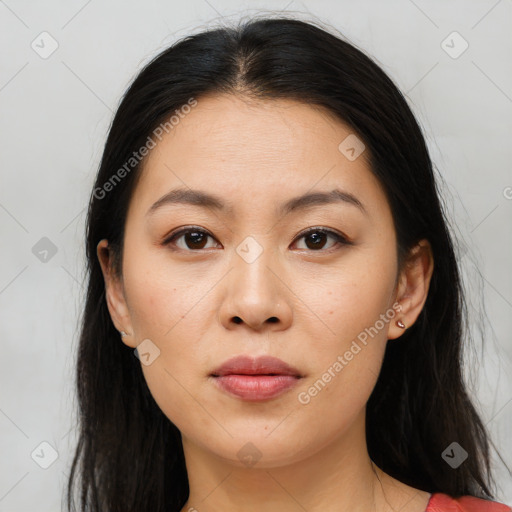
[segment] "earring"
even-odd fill
[[[406,325],[400,320],[399,319],[396,323],[397,326],[403,329],[406,329]]]
[[[122,338],[123,338],[128,335],[127,334],[127,333],[123,332],[125,331],[120,331],[122,332],[120,333]]]

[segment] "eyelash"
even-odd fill
[[[333,237],[336,241],[335,245],[329,249],[312,250],[304,249],[310,252],[329,252],[337,248],[337,245],[353,245],[353,242],[349,241],[346,237],[332,230],[320,227],[316,228],[309,228],[306,232],[299,233],[295,240],[296,240],[306,237],[312,233],[319,233]],[[214,239],[214,238],[210,233],[203,229],[190,226],[189,227],[183,228],[167,237],[162,243],[163,246],[169,246],[174,244],[175,240],[188,233],[202,233]],[[200,252],[208,249],[185,249],[172,247],[172,250],[191,252]]]

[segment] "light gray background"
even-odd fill
[[[506,463],[512,468],[512,269],[512,174],[511,170],[512,82],[511,0],[442,1],[314,1],[237,2],[233,0],[149,1],[57,1],[37,2],[0,0],[0,142],[0,221],[1,231],[0,300],[1,386],[0,409],[0,512],[61,511],[61,497],[76,440],[73,383],[78,318],[82,308],[83,250],[85,209],[111,118],[122,93],[143,63],[177,38],[215,24],[220,18],[233,19],[256,12],[285,9],[303,18],[328,22],[376,59],[403,91],[424,129],[434,162],[445,182],[443,195],[459,241],[472,321],[486,314],[485,346],[468,353],[468,377],[480,410]],[[501,500],[512,504],[512,477],[498,457],[493,455]],[[31,250],[42,237],[48,237],[58,250],[42,262]],[[47,59],[39,55],[51,49],[49,36],[39,36],[46,30],[59,46]],[[49,443],[59,456],[46,470],[39,465],[51,462],[52,449],[42,443]],[[478,322],[471,325],[478,342]],[[458,56],[466,40],[470,47]],[[462,36],[449,36],[455,30]]]

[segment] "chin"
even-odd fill
[[[307,446],[303,448],[297,445],[296,438],[288,434],[283,430],[280,435],[276,432],[270,433],[271,429],[256,434],[253,429],[245,435],[241,434],[234,437],[215,443],[210,442],[202,446],[228,464],[241,468],[267,469],[281,467],[297,462],[313,454],[316,449],[312,446]]]

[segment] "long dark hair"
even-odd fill
[[[427,300],[417,321],[400,338],[388,344],[381,372],[367,405],[367,443],[370,456],[377,466],[402,482],[424,491],[492,498],[488,434],[467,393],[462,373],[466,310],[458,264],[429,154],[419,125],[401,93],[381,68],[358,48],[318,24],[280,16],[242,21],[236,26],[215,28],[180,40],[146,64],[123,96],[110,128],[88,210],[86,244],[88,278],[86,304],[82,320],[76,371],[80,427],[78,443],[69,478],[67,492],[68,508],[76,511],[73,490],[80,475],[80,511],[179,511],[188,499],[189,489],[180,432],[161,411],[149,391],[138,359],[120,339],[107,310],[104,282],[95,247],[105,237],[114,251],[115,272],[121,276],[124,226],[128,206],[142,165],[125,166],[135,152],[146,143],[149,135],[192,98],[199,102],[202,96],[212,93],[241,94],[259,99],[292,99],[322,108],[350,126],[367,147],[372,171],[378,178],[389,200],[397,236],[397,254],[400,268],[408,251],[423,237],[431,243],[435,264]],[[469,454],[467,460],[454,470],[442,457],[443,451],[455,441]],[[123,167],[122,179],[112,180],[115,173]]]

